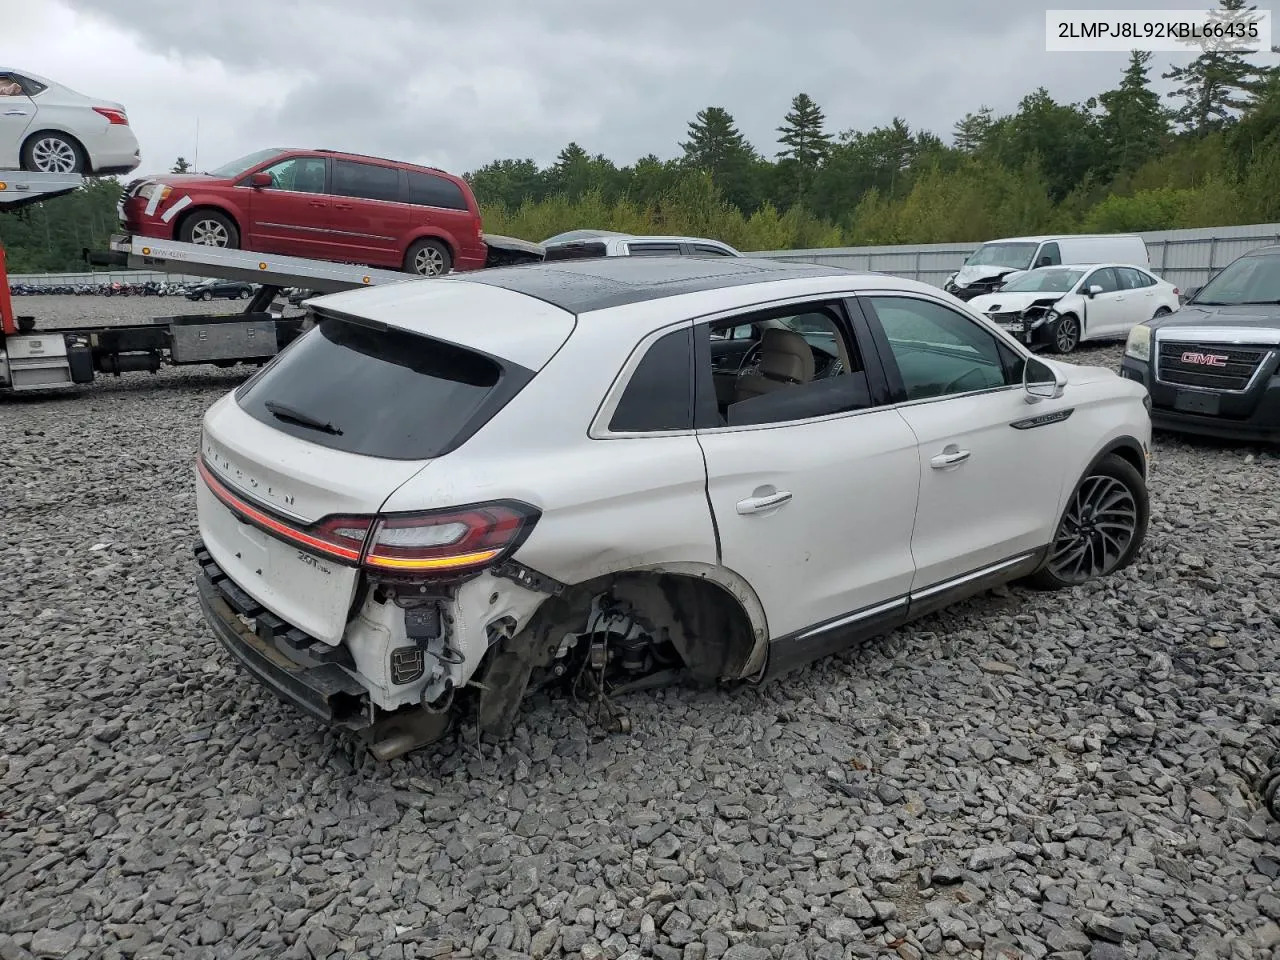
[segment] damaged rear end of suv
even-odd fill
[[[328,724],[365,732],[381,756],[394,756],[441,735],[454,700],[499,632],[523,621],[546,596],[509,558],[539,521],[538,509],[510,498],[475,499],[462,494],[463,480],[438,466],[506,406],[564,342],[573,326],[573,315],[526,299],[514,312],[504,290],[468,287],[467,310],[481,309],[487,316],[457,315],[456,324],[480,332],[467,345],[422,334],[411,318],[398,325],[317,307],[312,330],[205,414],[196,469],[199,528],[197,584],[201,606],[217,637],[247,671],[278,695]],[[444,285],[430,307],[448,316],[456,286]],[[527,331],[521,336],[499,319],[505,312]],[[503,356],[485,349],[501,341]]]

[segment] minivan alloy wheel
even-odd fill
[[[414,261],[414,268],[417,273],[424,276],[437,276],[444,272],[444,259],[440,251],[432,246],[425,246],[417,252]]]
[[[75,147],[64,138],[50,135],[36,140],[31,147],[32,164],[38,172],[64,174],[74,172],[79,164]]]
[[[201,219],[194,223],[191,229],[191,243],[200,244],[218,247],[226,247],[230,244],[227,229],[219,222],[211,219]]]
[[[1069,583],[1080,583],[1113,572],[1121,565],[1139,529],[1139,508],[1133,491],[1117,477],[1099,473],[1088,475],[1073,494],[1059,527],[1048,564],[1049,570],[1059,580]]]

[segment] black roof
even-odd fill
[[[491,285],[534,297],[575,314],[690,293],[794,278],[825,277],[853,273],[840,267],[760,258],[696,258],[674,257],[607,257],[493,268],[456,274],[450,279]]]

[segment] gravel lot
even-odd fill
[[[1154,472],[1152,529],[1142,561],[1111,580],[1057,595],[999,590],[763,689],[720,694],[673,689],[624,698],[634,732],[606,737],[588,728],[568,701],[537,702],[510,744],[477,746],[470,736],[383,766],[272,698],[233,666],[201,621],[192,587],[194,523],[191,466],[201,412],[244,374],[199,369],[111,378],[62,398],[0,400],[0,457],[6,464],[0,547],[0,957],[548,957],[766,960],[781,957],[1167,958],[1280,956],[1280,827],[1266,820],[1250,788],[1258,760],[1274,749],[1280,660],[1280,456],[1253,449],[1159,438]],[[181,301],[41,297],[20,302],[47,326],[78,321],[91,308],[104,320],[210,307]],[[1080,355],[1114,366],[1116,347]]]

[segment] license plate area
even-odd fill
[[[358,574],[355,569],[308,553],[239,520],[209,493],[201,482],[196,488],[201,538],[221,568],[236,585],[287,623],[329,644],[336,644],[344,634],[348,610],[354,595]]]
[[[1180,390],[1175,394],[1174,409],[1181,412],[1213,416],[1219,414],[1220,398],[1217,394]]]
[[[1020,334],[1025,331],[1025,324],[1021,321],[1015,321],[1004,324],[1004,328],[1011,333]]]

